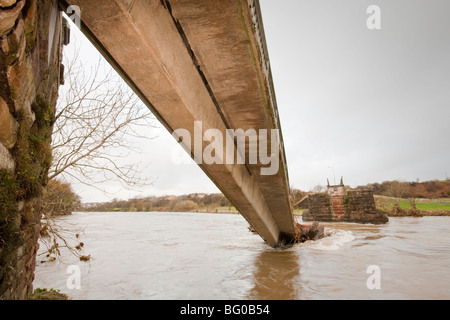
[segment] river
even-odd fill
[[[355,224],[324,223],[329,236],[318,241],[296,245],[286,250],[274,249],[266,245],[259,236],[248,231],[248,224],[240,215],[226,214],[172,213],[77,213],[59,219],[59,223],[69,230],[80,233],[79,240],[85,244],[83,252],[92,256],[88,263],[82,263],[63,249],[61,260],[41,264],[42,257],[38,257],[34,287],[59,289],[75,300],[109,299],[192,300],[262,300],[335,299],[450,299],[450,217],[391,218],[389,224],[380,226]],[[79,282],[73,281],[72,275],[81,275]],[[41,244],[40,253],[46,248]]]

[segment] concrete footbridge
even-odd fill
[[[66,0],[59,3],[67,13],[80,14],[80,27],[84,33],[181,145],[266,242],[274,247],[292,241],[295,235],[295,225],[289,198],[289,183],[283,142],[259,2],[255,0]]]

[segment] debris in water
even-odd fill
[[[86,256],[81,256],[79,259],[81,260],[79,261],[86,262],[90,261],[91,257],[90,255]]]
[[[323,238],[326,236],[325,232],[325,228],[318,223],[319,222],[315,222],[311,225],[304,225],[297,223],[296,222],[296,226],[297,230],[296,235],[294,242],[297,243],[302,243],[308,241],[315,241]],[[255,228],[251,226],[247,227],[251,233],[257,234],[257,232]]]
[[[79,251],[81,251],[84,246],[84,243],[82,242],[80,242],[80,244],[74,247]]]
[[[296,238],[296,242],[298,243],[302,243],[308,241],[308,240],[313,241],[319,240],[325,236],[325,231],[324,227],[319,224],[318,222],[315,222],[311,225],[304,225],[297,223],[296,222],[296,227],[298,232]]]

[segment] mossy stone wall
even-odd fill
[[[55,108],[60,80],[61,49],[61,14],[56,0],[2,0],[0,4],[0,299],[28,299],[32,292],[32,288],[40,228],[41,208],[40,201],[42,190],[46,184],[48,171],[51,161],[51,136],[54,120]]]

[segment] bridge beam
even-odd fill
[[[193,138],[197,129],[194,122],[201,121],[201,135],[211,129],[219,130],[225,138],[229,129],[280,129],[258,1],[165,0],[70,0],[62,2],[64,6],[75,5],[80,8],[83,32],[136,92],[171,134],[177,129],[186,129]],[[214,164],[199,163],[202,169],[268,244],[275,246],[292,239],[296,233],[289,198],[289,185],[282,136],[280,143],[270,147],[279,149],[279,169],[275,174],[268,176],[261,175],[261,164],[238,164],[232,163]],[[201,153],[209,144],[203,140]],[[192,150],[191,157],[200,157]],[[246,153],[248,159],[249,149]]]

